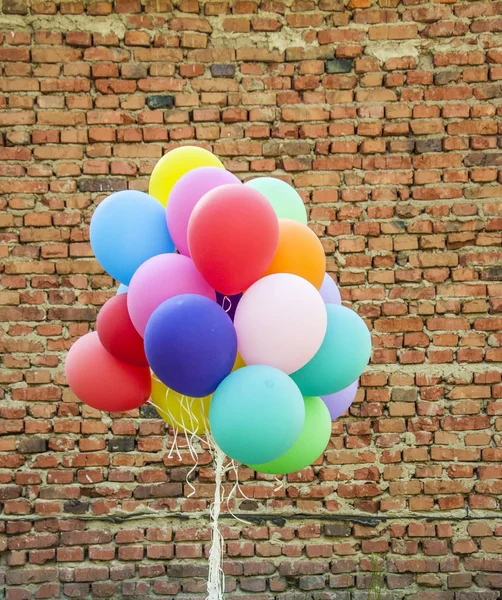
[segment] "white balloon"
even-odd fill
[[[308,281],[296,275],[283,273],[278,273],[260,279],[245,292],[237,307],[234,322],[238,340],[239,352],[246,365],[268,365],[290,374],[301,368],[311,360],[320,348],[327,330],[327,311],[323,300],[318,290]]]

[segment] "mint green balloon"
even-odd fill
[[[358,379],[368,364],[371,354],[371,335],[365,323],[353,310],[340,305],[326,304],[328,319],[327,330],[323,343],[315,356],[304,367],[289,376],[297,383],[304,396],[326,396],[344,389]]]
[[[261,463],[274,460],[291,448],[301,433],[305,418],[305,405],[300,391],[290,377],[283,372],[270,366],[255,365],[241,368],[227,376],[215,391],[210,406],[209,419],[211,431],[218,447],[231,458],[242,463]]]
[[[320,397],[305,397],[305,421],[299,437],[295,443],[285,454],[270,462],[262,464],[248,466],[258,472],[270,474],[286,474],[300,471],[316,461],[323,452],[328,444],[331,434],[331,417],[328,409]]]
[[[261,177],[250,180],[244,184],[253,188],[265,196],[272,206],[278,218],[288,218],[306,225],[307,223],[307,215],[305,207],[301,197],[294,188],[285,182],[279,179],[271,177]]]

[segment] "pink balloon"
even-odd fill
[[[168,224],[168,228],[175,245],[180,253],[186,256],[190,256],[187,238],[188,223],[193,210],[200,199],[208,192],[217,187],[227,184],[240,184],[241,182],[237,177],[228,171],[216,167],[209,166],[193,169],[178,180],[172,189],[166,209],[166,216]]]
[[[183,294],[197,294],[216,301],[215,291],[209,286],[197,270],[192,260],[185,256],[178,254],[160,254],[148,260],[140,266],[131,279],[127,296],[127,305],[132,322],[137,331],[143,336],[148,320],[157,307],[165,301],[172,297]]]
[[[262,278],[251,286],[244,294],[237,307],[234,323],[237,332],[239,352],[246,365],[265,365],[277,368],[288,374],[295,372],[309,362],[319,350],[327,330],[327,311],[321,295],[311,283],[301,277],[291,274],[279,273]]]

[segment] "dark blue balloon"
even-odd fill
[[[154,311],[147,324],[144,338],[146,355],[150,366],[154,373],[166,386],[180,394],[192,397],[204,397],[213,393],[219,385],[232,370],[237,354],[237,339],[232,320],[218,304],[205,297],[192,294],[187,294],[174,297],[164,302]]]
[[[242,293],[234,295],[226,296],[216,291],[216,298],[217,302],[229,316],[233,322],[237,306],[239,302],[242,297]]]

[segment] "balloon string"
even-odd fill
[[[278,492],[279,491],[285,487],[284,480],[285,479],[280,479],[276,476],[275,475],[274,480],[278,485],[275,489],[274,487],[274,492]]]
[[[225,294],[223,301],[223,305],[222,307],[226,313],[230,312],[230,311],[232,307],[232,303],[231,299],[227,296]],[[228,308],[225,308],[225,302],[228,301]]]
[[[225,471],[223,463],[224,463],[225,455],[216,445],[209,433],[208,435],[208,444],[211,448],[211,453],[213,456],[215,464],[215,493],[214,500],[210,509],[212,540],[209,556],[209,567],[206,600],[222,600],[225,587],[225,575],[223,569],[224,539],[219,527],[219,518],[221,509],[222,495],[223,488],[222,483]]]
[[[196,489],[190,481],[191,474],[197,469],[199,462],[198,455],[194,446],[194,437],[196,436],[193,415],[191,408],[195,399],[191,398],[189,403],[187,396],[182,395],[180,401],[180,405],[182,409],[180,412],[182,421],[182,426],[185,431],[190,433],[190,436],[186,435],[187,444],[190,455],[194,463],[192,467],[188,472],[185,479],[187,484],[191,491],[187,496],[188,499],[196,493]],[[188,430],[185,423],[184,411],[187,412],[190,419],[191,430]]]
[[[181,462],[182,458],[178,448],[178,444],[177,440],[178,436],[178,429],[175,424],[176,422],[171,412],[164,409],[159,406],[149,399],[146,403],[153,405],[159,413],[161,413],[167,417],[169,426],[170,424],[173,428],[173,439],[169,450],[168,457],[170,460],[172,457],[174,452],[176,453],[179,461]],[[167,398],[167,392],[166,393],[166,400]]]
[[[238,491],[244,499],[251,500],[243,491],[240,485],[238,472],[238,468],[234,460],[232,459],[230,464],[226,470],[229,471],[233,470],[235,479],[235,482],[230,491],[227,498],[227,509],[234,519],[243,523],[247,525],[251,525],[252,523],[237,516],[233,511],[231,507],[231,502],[236,496]]]
[[[183,395],[179,395],[172,390],[166,389],[166,406],[169,407],[168,398],[169,393],[175,394],[180,406],[180,411],[179,420],[175,419],[171,411],[165,410],[151,402],[159,412],[163,413],[167,417],[168,423],[172,425],[175,430],[173,442],[168,456],[170,459],[175,451],[180,461],[183,459],[179,450],[178,437],[180,433],[178,426],[180,426],[185,435],[188,451],[193,461],[193,465],[188,472],[185,479],[190,491],[187,497],[190,498],[196,493],[196,489],[191,482],[191,477],[196,470],[199,464],[199,457],[195,445],[195,441],[205,442],[202,438],[198,436],[196,432],[200,425],[204,425],[207,430],[207,420],[205,415],[203,399],[198,399],[201,404],[201,409],[200,413],[204,419],[203,423],[199,423],[199,419],[195,417],[193,410],[194,403],[196,399]]]

